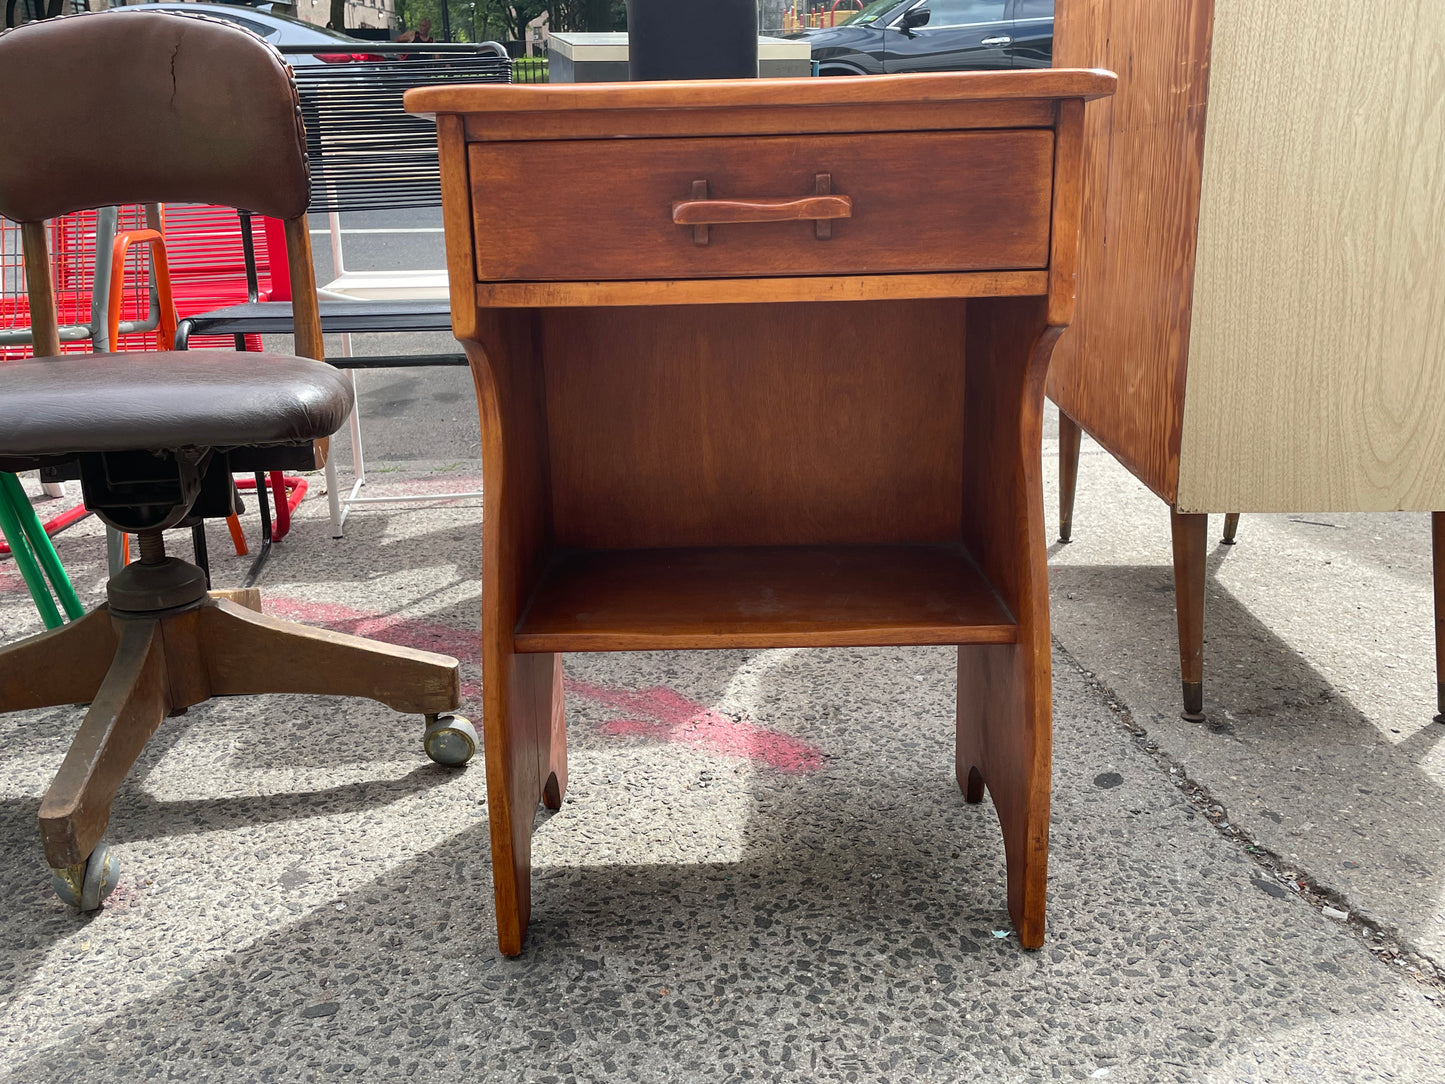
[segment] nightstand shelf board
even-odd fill
[[[994,644],[1016,642],[1018,625],[962,545],[885,546],[714,547],[567,552],[553,558],[514,634],[515,650],[526,652],[847,646]]]

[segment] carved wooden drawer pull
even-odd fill
[[[831,194],[831,174],[822,173],[815,176],[815,194],[810,196],[785,198],[709,199],[707,180],[693,181],[691,199],[672,203],[672,217],[675,224],[694,226],[694,242],[699,245],[709,244],[709,224],[814,220],[816,239],[825,240],[831,238],[831,220],[852,217],[852,199],[847,196]]]

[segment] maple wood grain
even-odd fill
[[[478,281],[692,278],[1033,269],[1048,266],[1054,147],[1050,130],[948,133],[881,133],[790,137],[481,143],[469,145]],[[695,181],[706,180],[710,201],[767,199],[812,193],[817,173],[830,173],[834,196],[851,199],[851,216],[833,221],[831,240],[819,243],[811,220],[764,221],[748,218],[712,227],[707,245],[694,244],[693,230],[674,221],[674,204],[690,202]],[[596,193],[608,192],[606,214],[596,214]],[[536,206],[577,210],[537,215]],[[899,164],[928,161],[929,169],[899,168]]]
[[[411,113],[483,114],[529,112],[573,116],[595,110],[625,113],[636,118],[653,111],[701,109],[714,110],[752,106],[767,110],[789,107],[866,107],[856,121],[860,130],[868,128],[867,110],[894,103],[901,104],[972,101],[1005,102],[1032,99],[1092,99],[1113,94],[1117,80],[1112,71],[1057,68],[1023,71],[871,76],[842,80],[800,79],[668,81],[623,83],[507,85],[471,84],[417,88],[405,92],[404,107]]]
[[[545,383],[551,498],[558,547],[586,549],[951,542],[960,536],[965,380],[962,366],[968,303],[956,299],[886,303],[694,306],[548,310],[537,315]]]
[[[862,121],[855,107],[777,104],[714,109],[662,108],[643,110],[592,110],[571,113],[499,112],[466,115],[462,119],[468,142],[670,136],[682,133],[692,136],[789,135],[867,130],[892,131],[944,131],[1001,128],[1053,128],[1057,105],[1050,99],[1008,101],[931,101],[882,103],[870,108]]]
[[[475,315],[475,337],[462,341],[474,374],[481,420],[483,474],[482,617],[483,730],[499,947],[507,955],[520,953],[530,911],[531,836],[537,806],[550,789],[559,796],[567,774],[560,683],[554,679],[559,658],[548,654],[518,655],[511,635],[552,550],[550,482],[542,375],[529,312],[521,310],[479,310]]]
[[[1034,296],[1048,292],[1047,271],[983,272],[794,277],[711,280],[680,280],[478,283],[475,288],[476,305],[485,308],[516,308],[605,307],[653,305],[746,304],[762,302],[899,300],[926,298],[960,298],[990,296]]]
[[[1434,511],[1445,502],[1445,368],[1439,316],[1445,309],[1445,155],[1440,104],[1445,95],[1445,5],[1435,0],[1313,0],[1296,8],[1216,0],[1187,375],[1176,504],[1189,512]],[[1349,48],[1321,50],[1320,43],[1338,41]]]
[[[956,720],[956,775],[967,799],[979,800],[979,782],[986,786],[998,814],[1007,856],[1009,912],[1022,945],[1037,948],[1044,940],[1051,759],[1051,666],[1041,456],[1044,379],[1062,328],[1047,324],[1052,298],[971,300],[966,362],[968,379],[965,459],[989,468],[968,470],[964,474],[962,535],[965,544],[1018,623],[1016,645],[959,648]]]

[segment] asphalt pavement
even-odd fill
[[[480,439],[472,377],[466,368],[433,367],[416,369],[360,370],[356,375],[365,456],[383,465],[415,461],[474,460],[480,455]],[[351,270],[443,269],[445,261],[440,209],[342,214],[343,263]],[[354,335],[353,350],[356,355],[455,352],[460,349],[449,334],[412,334],[408,335]],[[325,284],[333,269],[329,223],[323,215],[311,220],[318,283]],[[338,437],[339,462],[350,463],[349,434]],[[328,354],[341,354],[340,336],[327,338]],[[266,341],[278,348],[287,348],[288,337],[277,336]]]

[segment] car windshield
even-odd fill
[[[854,11],[847,16],[838,18],[834,25],[855,25],[871,23],[879,17],[898,5],[899,0],[874,0],[859,11]],[[840,9],[839,15],[843,14]]]

